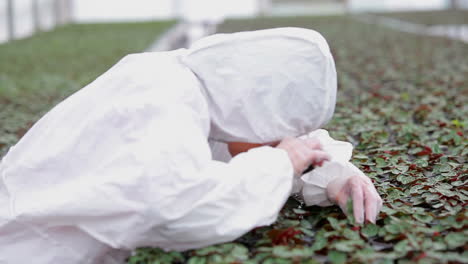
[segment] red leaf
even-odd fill
[[[386,150],[388,151],[384,151],[384,153],[389,154],[393,156],[398,154],[400,152],[398,151],[390,151]]]
[[[423,150],[415,154],[417,156],[423,156],[432,154],[432,149],[429,147],[425,146],[422,148],[424,148]]]
[[[429,160],[432,162],[437,160],[444,155],[440,153],[438,154],[431,154]]]
[[[414,261],[419,261],[420,260],[427,257],[427,253],[424,252],[422,253],[414,259],[416,260]]]
[[[431,111],[431,109],[428,105],[424,104],[420,105],[418,108],[417,107],[415,111],[417,112],[424,111]]]
[[[284,229],[279,229],[269,230],[268,235],[271,240],[273,245],[286,245],[290,243],[300,244],[303,242],[294,236],[303,233],[299,230],[295,230],[293,226],[288,228]]]
[[[381,155],[380,157],[386,161],[387,161],[391,158],[389,156]]]
[[[441,128],[447,126],[447,123],[441,121],[437,121],[438,126]]]
[[[463,133],[461,131],[457,131],[457,134],[462,137],[463,137]]]
[[[381,94],[377,92],[371,91],[370,93],[373,97],[383,99],[387,101],[389,101],[393,99],[393,97],[392,96],[384,95]]]
[[[370,172],[371,170],[370,171],[370,166],[366,165],[363,165],[363,168],[364,172]]]

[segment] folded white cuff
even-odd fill
[[[357,173],[359,174],[363,173],[359,169],[349,162],[352,155],[353,147],[351,143],[342,141],[335,140],[330,137],[328,131],[322,129],[318,129],[300,138],[315,138],[320,142],[322,149],[330,155],[331,159],[323,164],[323,166],[314,169],[310,172],[303,175],[296,176],[294,179],[292,193],[300,194],[306,205],[329,206],[333,204],[329,199],[327,195],[327,187],[330,182],[337,177],[349,177]]]

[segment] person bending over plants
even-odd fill
[[[353,214],[357,222],[374,221],[383,204],[370,179],[349,162],[352,152],[352,144],[334,140],[322,128],[331,118],[334,111],[337,85],[334,61],[325,39],[316,31],[300,28],[279,28],[257,31],[214,35],[199,40],[188,49],[128,55],[100,77],[56,106],[36,123],[15,146],[11,148],[0,164],[0,263],[28,263],[33,255],[35,264],[66,263],[118,263],[137,247],[149,246],[181,251],[234,240],[253,228],[273,224],[290,194],[300,194],[307,205],[329,206],[336,203],[345,211],[348,199],[353,199]],[[315,168],[304,173],[312,164]]]

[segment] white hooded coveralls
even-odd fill
[[[278,141],[287,136],[303,135],[312,131],[326,143],[336,144],[324,130],[317,130],[331,118],[335,106],[336,84],[335,66],[326,41],[315,31],[297,28],[280,28],[267,30],[210,36],[201,40],[189,49],[158,53],[145,53],[128,55],[98,79],[60,103],[36,123],[20,141],[11,148],[0,164],[0,263],[23,264],[33,259],[35,264],[68,263],[120,263],[130,250],[144,246],[160,247],[166,250],[185,250],[233,240],[256,227],[272,224],[295,186],[295,191],[309,190],[308,204],[327,204],[325,189],[331,175],[325,172],[315,177],[311,174],[294,178],[292,164],[285,150],[268,147],[260,147],[238,155],[227,162],[218,161],[212,154],[209,142],[241,141],[258,143]],[[350,144],[342,143],[346,153],[342,159],[346,161],[350,159]]]

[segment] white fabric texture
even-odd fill
[[[328,198],[327,193],[327,185],[333,180],[338,177],[350,177],[357,174],[363,174],[363,172],[350,162],[352,155],[353,147],[351,143],[342,141],[334,140],[325,129],[318,129],[306,135],[299,137],[303,139],[308,138],[318,139],[324,151],[330,155],[331,159],[323,164],[323,166],[315,168],[311,171],[302,175],[295,175],[293,181],[292,194],[299,194],[301,198],[307,206],[317,205],[318,206],[329,206],[333,204]],[[228,151],[226,143],[214,141],[210,141],[210,147],[212,151],[213,159],[225,162],[229,162],[232,157]]]
[[[351,143],[342,141],[335,140],[329,136],[329,132],[323,129],[318,129],[300,138],[314,138],[319,141],[324,151],[328,153],[331,157],[330,161],[326,161],[322,166],[318,167],[307,173],[298,177],[294,177],[293,189],[292,193],[300,193],[306,205],[328,206],[332,205],[327,196],[327,186],[332,180],[338,177],[349,177],[358,174],[364,174],[350,162],[349,162],[352,156],[353,147]]]
[[[226,143],[212,140],[209,140],[210,149],[211,149],[213,161],[214,160],[225,162],[229,162],[232,158],[232,157],[228,149],[228,145]]]
[[[203,90],[209,106],[211,125],[210,138],[223,142],[230,141],[260,143],[279,141],[286,136],[299,136],[320,128],[330,120],[334,111],[336,96],[336,73],[334,61],[324,38],[315,31],[296,28],[280,28],[267,30],[214,35],[202,39],[195,43],[183,59],[184,63],[190,67],[207,89]]]
[[[0,263],[21,264],[30,262],[33,255],[35,264],[65,263],[70,264],[120,263],[130,250],[143,246],[159,247],[168,250],[185,250],[233,240],[254,228],[272,224],[291,193],[293,181],[293,167],[285,150],[268,147],[259,147],[225,162],[213,160],[208,140],[226,142],[235,139],[261,143],[290,135],[297,136],[320,127],[331,118],[335,102],[336,76],[331,55],[324,39],[313,30],[286,28],[215,36],[202,40],[189,50],[129,55],[93,82],[56,106],[37,122],[16,145],[11,148],[0,164]]]

